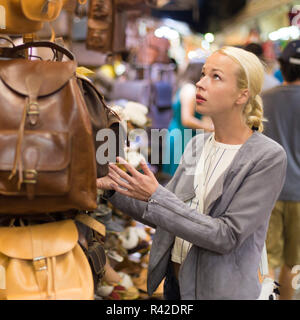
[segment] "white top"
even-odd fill
[[[242,145],[231,145],[215,142],[214,133],[207,139],[201,155],[196,167],[196,171],[194,177],[194,188],[196,194],[194,198],[186,202],[192,209],[196,209],[200,214],[204,214],[204,206],[205,200],[218,178],[221,176],[231,163],[241,146]],[[185,258],[192,245],[191,243],[176,236],[172,252],[171,261],[181,264]]]

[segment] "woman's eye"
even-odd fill
[[[217,74],[215,74],[213,75],[214,79],[216,79],[221,80],[220,76]]]
[[[200,76],[200,79],[204,77],[205,75],[203,71]]]

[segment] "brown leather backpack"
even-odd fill
[[[0,214],[29,214],[65,211],[72,209],[85,210],[93,210],[97,207],[96,202],[96,171],[95,150],[90,117],[83,97],[77,83],[76,72],[77,63],[73,60],[60,62],[19,59],[0,60],[0,209]],[[54,50],[65,54],[71,59],[75,59],[71,53],[59,45],[49,42],[34,42],[11,48],[2,48],[2,55],[17,57],[22,50],[31,47],[50,47]]]
[[[116,145],[108,144],[113,150],[106,149],[104,153],[105,159],[98,159],[97,158],[97,154],[95,154],[95,158],[101,162],[97,161],[97,176],[98,178],[106,176],[108,173],[108,161],[102,161],[109,158],[111,162],[116,161],[115,156],[125,157],[124,150],[126,137],[126,133],[121,125],[119,116],[106,104],[103,96],[91,81],[87,78],[78,76],[78,83],[86,103],[87,108],[91,119],[93,135],[93,140],[95,144],[95,149],[96,153],[103,144],[107,142],[108,138],[106,137],[100,141],[97,140],[97,134],[101,129],[106,128],[111,129],[115,135],[116,141],[115,139]]]

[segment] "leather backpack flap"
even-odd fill
[[[50,0],[20,0],[21,4],[21,7],[24,14],[27,19],[35,21],[43,21],[41,22],[51,21],[55,20],[59,15],[62,9],[63,5],[63,0],[58,0],[54,1]]]
[[[43,22],[30,20],[24,15],[21,5],[21,0],[5,0],[0,4],[3,6],[5,13],[4,12],[5,20],[5,29],[0,29],[0,33],[7,34],[18,34],[33,33],[39,31],[43,26]],[[35,1],[30,0],[29,2],[34,3]]]
[[[78,238],[78,233],[74,221],[70,220],[64,220],[62,221],[23,227],[4,227],[0,228],[0,261],[5,270],[6,278],[5,299],[28,299],[32,300],[39,299],[93,299],[93,280],[90,267],[84,253],[77,242]],[[18,242],[18,238],[23,240]]]
[[[96,206],[96,165],[94,155],[91,125],[84,101],[78,88],[75,77],[76,63],[72,61],[64,62],[19,60],[0,61],[0,105],[1,113],[6,116],[0,118],[0,144],[3,151],[0,155],[0,213],[6,213],[23,214],[65,211],[71,209],[93,210]]]

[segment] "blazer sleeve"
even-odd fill
[[[137,200],[121,194],[117,192],[113,192],[115,193],[110,197],[106,199],[114,205],[117,209],[122,210],[136,220],[142,223],[150,226],[156,229],[156,225],[153,220],[149,220],[143,215],[147,207],[148,203],[143,201]],[[182,166],[180,163],[173,176],[166,186],[165,185],[166,190],[172,185],[176,184],[176,183],[180,177]],[[188,150],[188,146],[191,145],[191,141],[190,141],[184,152],[191,152]],[[183,155],[180,162],[183,162],[184,155]]]
[[[151,226],[152,228],[156,228],[156,225],[154,224],[146,218],[143,217],[143,214],[147,206],[147,202],[142,201],[134,199],[116,192],[114,195],[107,199],[107,200],[113,204],[113,206],[120,210],[129,215],[134,219],[144,224]]]
[[[226,212],[217,218],[198,213],[197,211],[189,207],[174,194],[160,185],[149,201],[143,216],[145,219],[182,238],[198,246],[221,254],[225,254],[230,252],[240,244],[260,226],[268,220],[281,190],[285,179],[287,161],[285,151],[279,146],[274,152],[270,153],[262,159],[256,163],[234,195]]]

